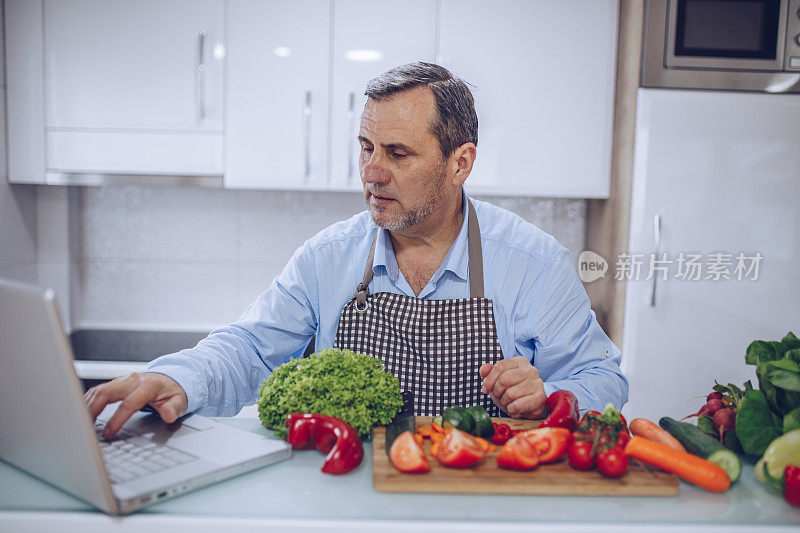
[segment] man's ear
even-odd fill
[[[476,158],[477,153],[475,144],[471,142],[467,142],[457,148],[450,157],[450,164],[453,171],[453,184],[461,186],[464,183],[471,172]]]

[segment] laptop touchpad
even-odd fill
[[[220,428],[216,431],[204,432],[197,432],[176,437],[169,440],[169,446],[179,450],[202,458],[219,465],[225,466],[234,464],[284,449],[288,446],[282,441],[266,438],[255,433],[251,434],[239,431],[226,431]]]

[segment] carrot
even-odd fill
[[[432,434],[433,433],[444,433],[444,430],[442,426],[434,422],[431,425]]]
[[[473,441],[474,440],[483,448],[484,452],[488,452],[490,448],[491,444],[485,439],[478,437],[473,437]]]
[[[421,427],[417,428],[416,432],[424,438],[430,438],[432,433],[432,428],[429,426],[423,426],[425,427]]]
[[[669,433],[654,423],[647,419],[641,418],[636,418],[631,421],[629,425],[629,429],[634,436],[638,436],[654,442],[657,442],[680,452],[686,452],[683,445]]]
[[[731,481],[724,469],[717,465],[690,453],[677,451],[665,445],[639,437],[635,436],[630,439],[625,448],[626,455],[633,457],[644,462],[662,469],[711,492],[726,492],[730,486]]]
[[[430,455],[435,458],[437,458],[439,446],[440,441],[436,440],[438,441],[434,441],[429,450]]]
[[[423,436],[418,434],[414,434],[413,437],[415,441],[421,447],[423,444]]]

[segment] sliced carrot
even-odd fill
[[[484,452],[488,452],[489,449],[491,445],[488,441],[482,438],[478,437],[473,437],[474,440],[483,448]]]
[[[421,427],[417,428],[417,433],[423,437],[424,438],[430,438],[432,433],[432,428],[429,426],[423,426],[425,427]]]
[[[660,443],[677,451],[684,452],[686,451],[683,445],[669,433],[651,421],[643,418],[636,418],[631,421],[629,425],[629,429],[634,436],[638,436],[654,442]]]
[[[439,444],[442,441],[438,440],[433,442],[430,448],[429,452],[432,457],[437,458],[438,454]]]
[[[418,445],[421,446],[423,445],[423,437],[420,435],[415,433],[413,436]]]
[[[432,432],[437,433],[444,433],[444,430],[442,426],[434,422],[434,423],[431,424],[431,428]]]
[[[665,445],[637,436],[633,436],[625,447],[625,454],[662,469],[711,492],[724,492],[729,489],[731,482],[730,478],[723,468],[717,465],[690,453],[677,451]]]
[[[492,454],[490,453],[494,453],[497,449],[497,446],[493,444],[490,444],[487,453]]]

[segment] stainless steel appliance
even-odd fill
[[[687,88],[777,92],[800,92],[800,0],[646,0],[641,83],[642,87]]]

